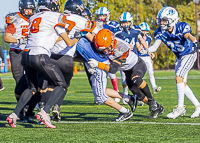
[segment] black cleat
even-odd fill
[[[61,120],[60,113],[60,108],[57,104],[53,106],[52,110],[53,118],[52,116],[53,121],[60,121]]]
[[[164,113],[165,110],[163,106],[159,104],[158,105],[158,109],[154,111],[152,111],[151,115],[147,118],[149,119],[153,119],[157,118],[160,114]]]
[[[156,111],[154,110],[158,109],[156,101],[153,99],[153,100],[148,102],[149,106],[149,110],[152,111]]]
[[[133,113],[136,109],[137,105],[137,101],[135,96],[134,95],[130,97],[132,98],[130,98],[128,103],[131,108],[131,110]]]
[[[128,112],[126,113],[120,113],[118,117],[118,119],[117,117],[114,121],[120,122],[130,119],[133,115],[133,113],[128,109],[127,108]]]
[[[27,123],[34,123],[34,122],[29,116],[25,116],[24,121],[22,122]]]

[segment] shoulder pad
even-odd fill
[[[191,26],[185,22],[178,22],[176,26],[177,26],[178,32],[183,33],[183,34],[193,32],[191,30]]]
[[[139,29],[141,28],[137,25],[132,25],[136,28],[134,29]]]
[[[13,13],[8,14],[4,17],[6,18],[6,22],[7,24],[11,24],[20,19],[20,16],[16,13],[18,12],[15,12]]]
[[[117,26],[118,24],[118,22],[114,21],[109,21],[108,25],[109,24],[110,25]]]

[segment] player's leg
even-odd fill
[[[5,88],[3,85],[3,83],[1,77],[0,78],[0,91],[4,90]]]
[[[130,110],[124,107],[117,103],[114,99],[110,97],[105,93],[107,85],[107,73],[104,71],[99,69],[95,69],[97,70],[96,74],[92,75],[92,85],[93,93],[95,97],[96,101],[100,102],[98,103],[103,103],[119,111],[120,113],[116,121],[122,121],[127,120],[133,116],[132,112],[130,112]]]
[[[121,82],[123,89],[123,95],[124,95],[122,100],[124,104],[127,104],[128,98],[128,86],[126,82],[126,77],[124,72],[122,71],[120,71],[121,77]]]
[[[175,64],[176,82],[177,89],[178,101],[178,106],[177,104],[176,109],[172,110],[174,111],[170,113],[166,117],[174,119],[181,115],[185,115],[185,111],[186,112],[184,103],[185,87],[184,78],[187,78],[187,75],[189,71],[192,67],[193,66],[196,59],[196,53],[193,54],[185,55],[181,58],[179,60],[177,57]],[[197,99],[193,98],[195,96],[190,96],[189,94],[189,98],[191,97],[195,102],[196,100],[199,101]],[[198,104],[198,102],[195,103]]]
[[[111,80],[112,86],[113,84],[113,88],[115,91],[119,91],[118,86],[118,80],[116,74],[108,73],[109,76]],[[116,103],[117,102],[120,102],[120,99],[119,98],[115,98]]]

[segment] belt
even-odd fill
[[[29,49],[24,49],[25,52],[29,52]]]
[[[10,48],[10,51],[21,52],[23,50],[17,49]]]

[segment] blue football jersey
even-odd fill
[[[119,23],[115,21],[110,21],[108,22],[102,26],[104,27],[102,28],[110,30],[112,33],[115,33],[121,30],[119,28]]]
[[[193,42],[185,38],[184,39],[184,34],[189,33],[191,33],[191,29],[190,25],[184,22],[178,22],[174,28],[171,34],[166,31],[161,29],[161,27],[160,27],[155,31],[154,36],[155,40],[159,39],[160,40],[161,40],[167,45],[170,50],[174,52],[174,53],[177,57],[178,58],[183,57],[181,56],[186,55],[193,52],[196,49],[193,46]]]
[[[105,55],[100,54],[96,49],[94,43],[89,42],[86,38],[81,38],[77,43],[76,50],[82,57],[85,61],[89,61],[90,57],[91,58],[95,59],[100,62],[104,62],[104,61],[108,60],[108,57]]]
[[[146,34],[146,38],[147,36],[145,43],[146,41],[147,46],[149,47],[152,40],[152,37],[148,34]],[[138,55],[141,56],[150,56],[147,54],[141,55],[139,51]],[[141,44],[139,40],[136,42],[139,42]]]
[[[123,29],[122,27],[121,31],[118,31],[115,36],[123,40],[129,44],[133,45],[134,46],[133,48],[133,52],[138,55],[138,51],[136,47],[136,41],[138,40],[138,36],[141,32],[141,28],[140,30],[139,26],[133,25],[131,29],[128,31],[123,30]]]

